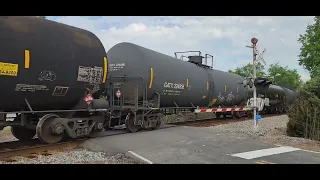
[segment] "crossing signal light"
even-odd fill
[[[253,78],[248,78],[244,79],[241,83],[240,81],[239,84],[243,84],[245,88],[246,87],[249,86],[251,89],[253,86],[253,84],[257,87],[268,86],[272,84],[272,82],[265,78],[258,77],[258,79],[257,77],[253,83],[252,79]]]
[[[273,83],[266,78],[259,77],[257,78],[256,78],[254,83],[256,87],[263,86],[268,86],[272,84]]]

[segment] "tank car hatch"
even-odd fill
[[[205,57],[201,56],[188,56],[189,60],[187,61],[190,62],[199,65],[197,64],[202,64],[202,59]]]
[[[213,56],[209,54],[205,54],[203,57],[201,51],[184,51],[182,52],[175,52],[175,58],[176,58],[183,60],[187,57],[188,59],[187,63],[188,62],[192,63],[200,67],[209,69],[213,69],[212,64],[213,66]],[[178,58],[177,54],[185,54],[187,53],[198,53],[197,55],[193,55],[187,56],[181,55],[180,58]],[[208,65],[208,60],[211,60],[211,65]],[[205,62],[202,61],[204,60]]]

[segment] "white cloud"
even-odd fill
[[[107,50],[116,44],[124,41],[134,43],[165,54],[172,55],[175,51],[192,50],[199,50],[213,55],[215,59],[214,68],[226,71],[237,67],[244,64],[247,60],[251,58],[251,51],[244,46],[250,45],[250,39],[256,36],[259,40],[258,45],[260,49],[267,48],[264,57],[265,61],[269,64],[278,62],[282,65],[297,69],[304,80],[309,78],[308,73],[299,66],[297,61],[300,45],[297,41],[299,34],[303,34],[308,23],[312,23],[314,17],[295,17],[291,16],[287,17],[231,17],[159,17],[148,16],[144,17],[103,17],[99,18],[81,17],[59,17],[54,20],[56,21],[89,30],[98,36]]]

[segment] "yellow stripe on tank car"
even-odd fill
[[[206,82],[206,85],[208,91],[209,89],[209,82]]]
[[[25,65],[23,66],[27,69],[30,68],[30,51],[29,50],[25,50],[24,55],[25,61]]]
[[[153,80],[153,75],[154,77],[153,72],[153,68],[150,68],[150,77],[149,88],[152,88]]]
[[[237,91],[236,91],[238,95],[239,91],[239,88],[237,86]]]
[[[186,79],[186,85],[187,89],[189,84],[188,79]]]
[[[227,89],[227,86],[225,84],[224,86],[224,90],[226,93]]]
[[[104,66],[103,79],[102,83],[105,83],[107,79],[108,67],[108,62],[107,57],[104,57]]]

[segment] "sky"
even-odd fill
[[[203,52],[202,54],[211,54],[214,58],[213,68],[225,71],[245,65],[249,62],[252,62],[252,50],[244,46],[251,45],[250,39],[255,36],[258,40],[257,48],[261,52],[266,49],[263,55],[263,58],[267,66],[273,63],[278,63],[291,69],[297,69],[303,81],[310,79],[308,71],[304,70],[298,63],[298,56],[300,52],[301,44],[297,41],[300,34],[304,34],[308,24],[313,24],[313,16],[265,16],[261,17],[257,16],[203,16],[199,17],[187,16],[183,17],[175,16],[76,16],[47,16],[47,19],[70,25],[90,31],[96,35],[102,42],[106,51],[118,43],[125,42],[130,42],[167,55],[174,56],[174,52],[194,50]]]

